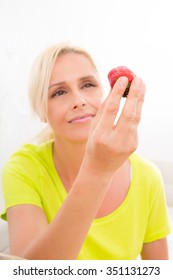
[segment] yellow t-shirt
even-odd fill
[[[129,158],[131,165],[132,175],[130,188],[128,193],[122,204],[114,211],[108,215],[94,220],[91,226],[79,255],[77,259],[91,260],[112,259],[125,260],[136,259],[141,251],[143,244],[163,238],[170,233],[170,227],[165,198],[162,178],[157,168],[151,163],[143,159],[135,153]],[[52,142],[48,142],[38,146],[29,144],[22,147],[14,154],[10,158],[3,168],[2,179],[5,204],[5,209],[0,218],[6,219],[6,209],[12,206],[22,204],[32,204],[42,208],[46,215],[49,224],[55,216],[62,205],[67,195],[66,191],[55,169],[52,156]]]

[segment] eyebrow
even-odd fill
[[[92,78],[96,79],[95,76],[91,75],[87,76],[86,76],[79,78],[79,81],[87,80],[88,79],[94,79]],[[53,84],[49,86],[49,90],[50,89],[53,87],[62,85],[66,83],[66,81],[61,81],[63,82],[58,82]]]

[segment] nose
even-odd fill
[[[72,109],[76,110],[77,109],[82,109],[85,105],[86,107],[86,103],[87,103],[85,99],[84,100],[83,96],[80,95],[82,94],[76,94],[73,98],[72,105]]]

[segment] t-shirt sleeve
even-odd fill
[[[10,207],[22,204],[30,204],[35,205],[42,208],[42,204],[40,194],[37,187],[36,182],[39,183],[38,179],[39,177],[39,168],[37,168],[36,164],[31,157],[29,158],[23,154],[16,154],[15,156],[11,157],[4,167],[2,171],[2,188],[4,199],[5,205],[4,210],[1,215],[1,218],[5,220],[7,219],[6,214],[6,210]]]
[[[162,177],[160,173],[161,172],[157,170],[156,175],[153,179],[152,186],[151,184],[150,196],[148,216],[148,223],[144,240],[144,243],[148,243],[166,237],[171,231],[170,218],[168,212],[165,195],[164,189],[164,185]]]

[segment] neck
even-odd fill
[[[55,166],[58,173],[63,183],[67,186],[71,186],[73,183],[78,173],[82,163],[84,157],[86,145],[86,142],[82,142],[78,143],[73,142],[65,141],[61,139],[56,139],[54,140],[53,151],[53,157]]]

